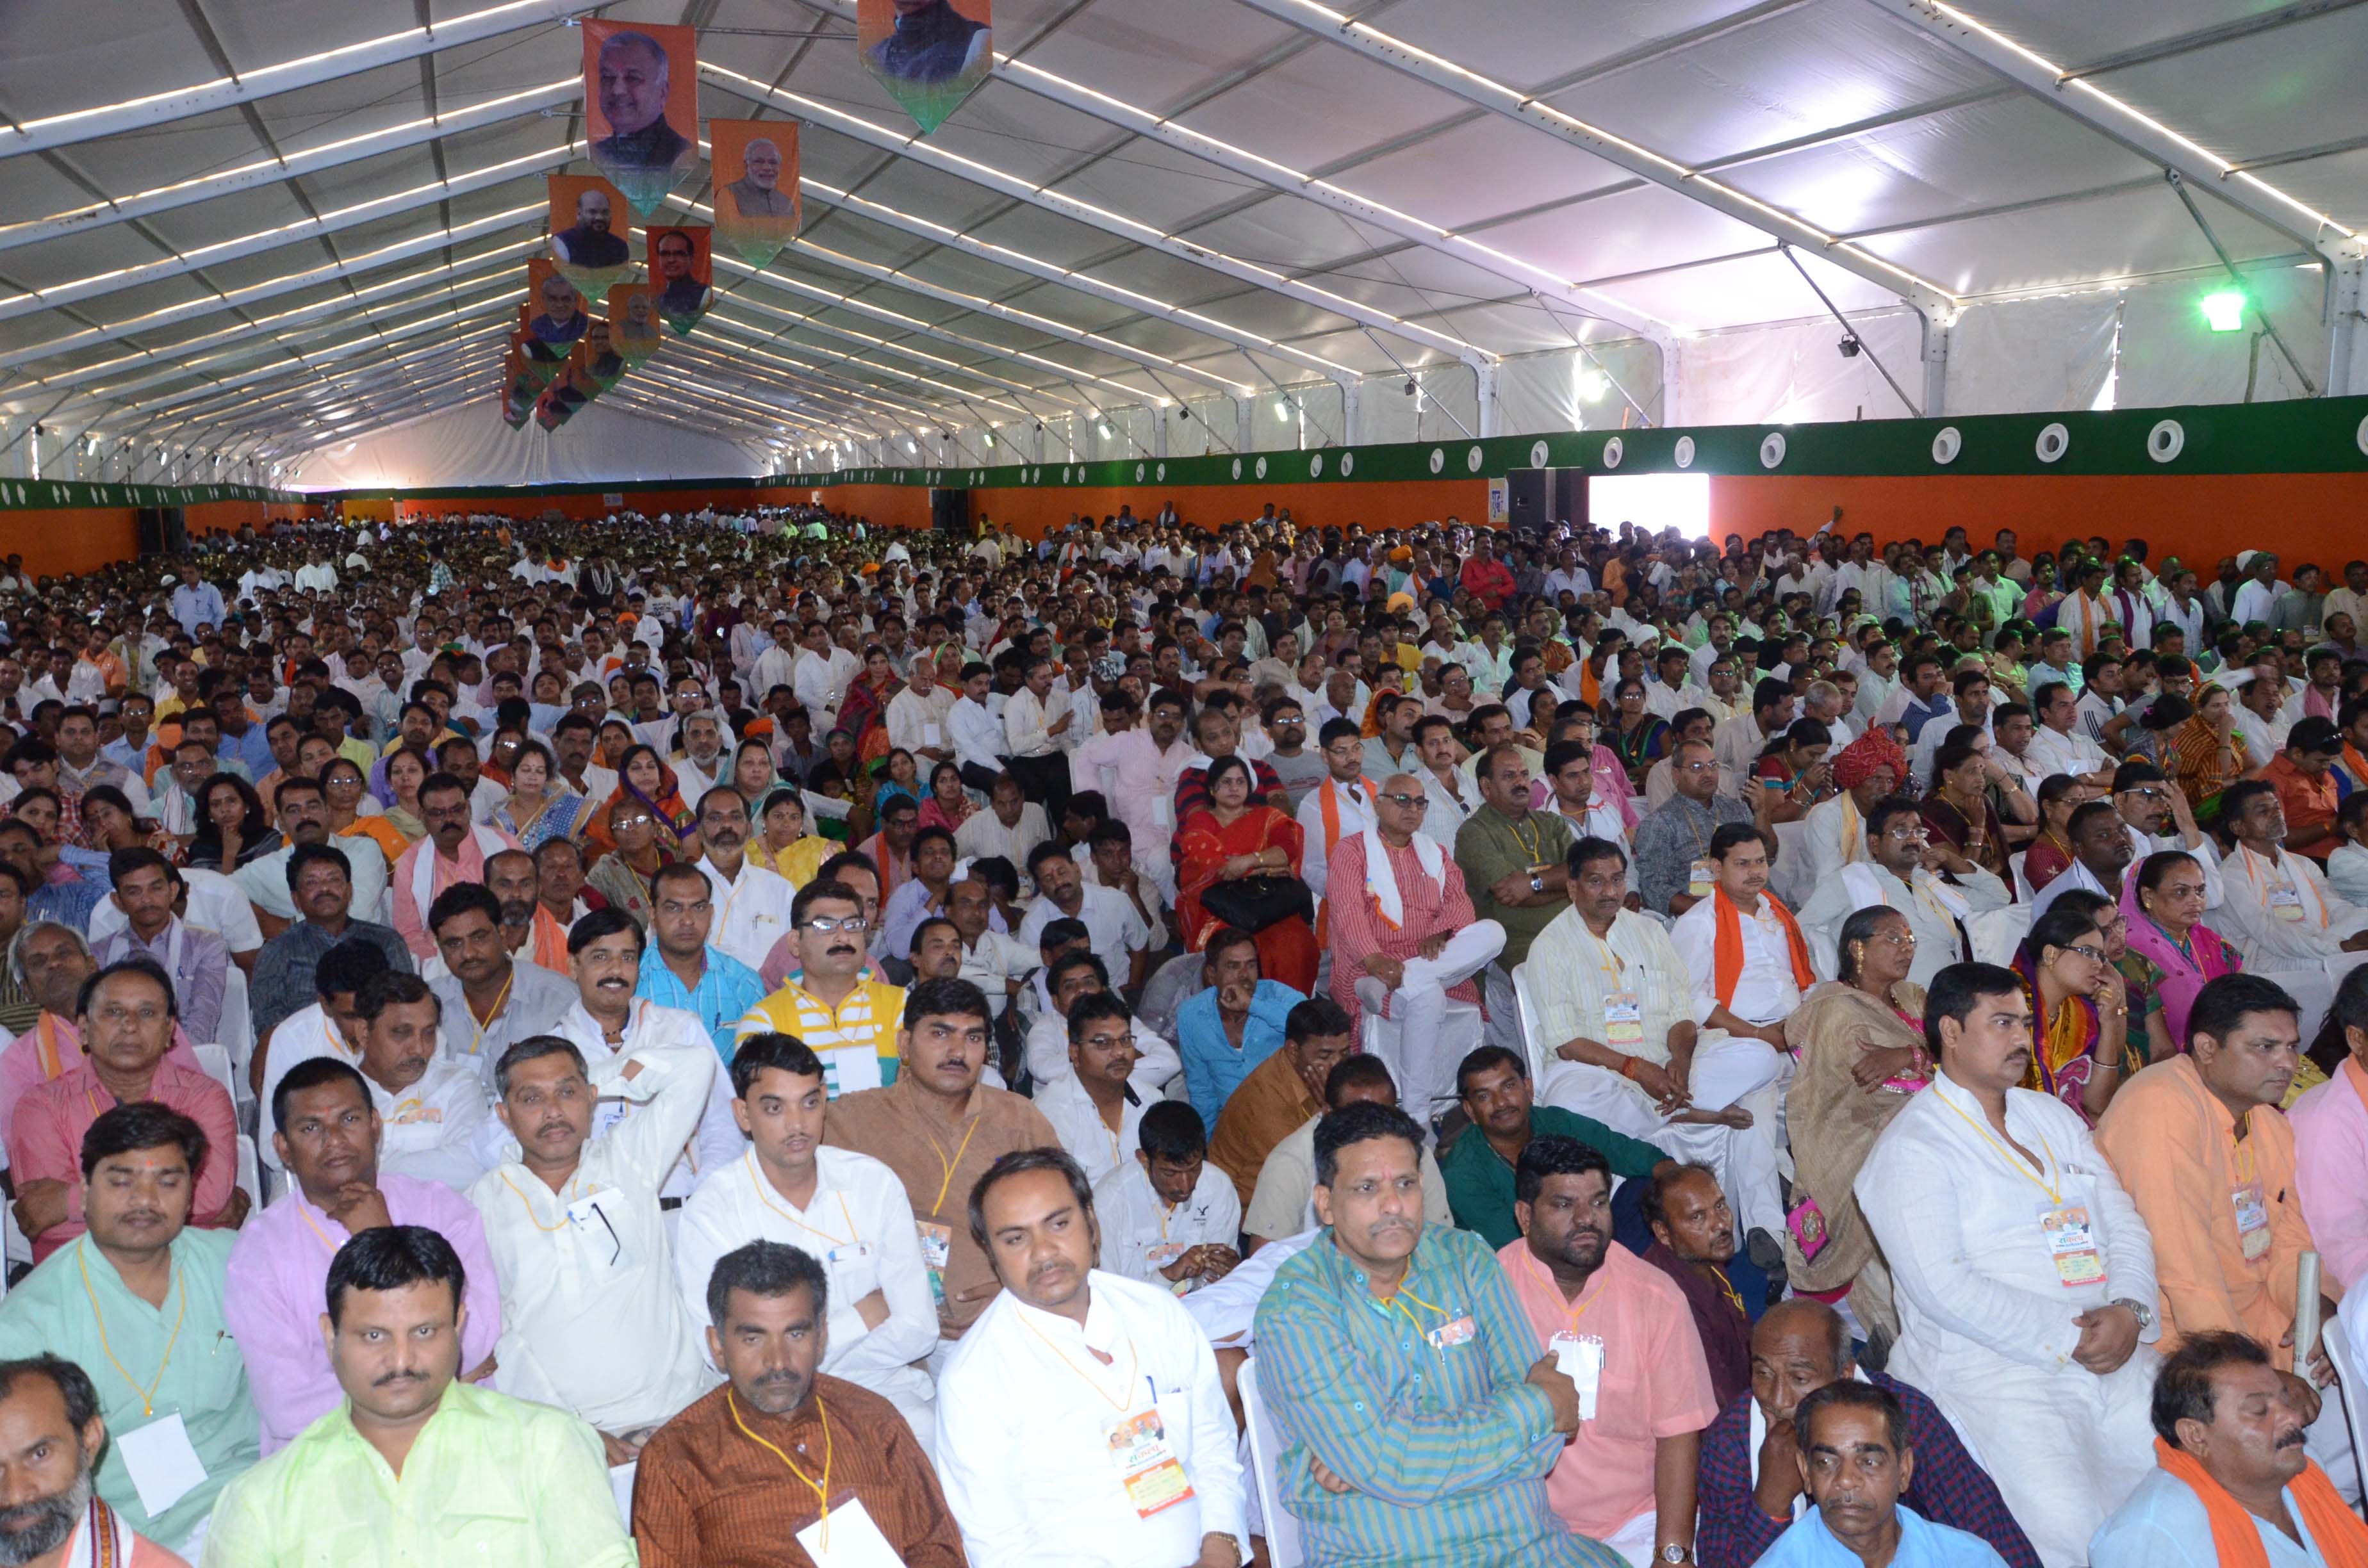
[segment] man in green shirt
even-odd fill
[[[1522,1151],[1534,1137],[1554,1135],[1570,1137],[1603,1153],[1614,1174],[1630,1179],[1675,1164],[1661,1149],[1615,1131],[1596,1120],[1552,1106],[1535,1106],[1523,1056],[1500,1047],[1484,1046],[1464,1057],[1457,1074],[1459,1102],[1471,1121],[1439,1153],[1438,1160],[1456,1226],[1478,1233],[1495,1250],[1519,1238],[1521,1233],[1514,1214],[1516,1167]]]
[[[51,1352],[77,1363],[92,1378],[111,1439],[96,1479],[98,1494],[137,1532],[177,1551],[201,1528],[223,1486],[256,1462],[259,1424],[237,1345],[226,1335],[222,1304],[233,1231],[186,1228],[206,1137],[194,1121],[156,1103],[142,1101],[114,1107],[98,1117],[83,1140],[80,1156],[87,1231],[41,1264],[0,1302],[0,1360]],[[201,1472],[193,1484],[186,1479],[192,1459]],[[159,1506],[152,1515],[142,1493]]]
[[[1484,970],[1487,1043],[1516,1050],[1521,1045],[1518,1005],[1509,975],[1527,958],[1531,942],[1567,905],[1565,856],[1577,837],[1569,823],[1558,813],[1532,812],[1529,754],[1507,743],[1481,754],[1476,777],[1482,803],[1458,831],[1453,848],[1477,920],[1496,920],[1505,929],[1505,948]]]
[[[385,1225],[359,1232],[338,1251],[327,1272],[323,1324],[344,1402],[224,1492],[208,1533],[202,1568],[295,1568],[330,1561],[349,1568],[483,1561],[510,1568],[633,1568],[637,1559],[615,1498],[600,1439],[590,1426],[564,1412],[458,1382],[465,1312],[465,1270],[450,1243],[424,1226]]]

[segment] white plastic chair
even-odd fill
[[[2019,850],[2009,856],[2009,877],[2019,902],[2027,907],[2037,895],[2028,881],[2024,869],[2028,850]]]
[[[2003,966],[2009,965],[2032,926],[2032,904],[2021,903],[1975,915],[1965,924],[1975,960]]]
[[[199,1043],[192,1046],[198,1060],[208,1075],[220,1084],[236,1105],[242,1097],[234,1079],[230,1051],[219,1043]]]
[[[1527,960],[1511,970],[1510,975],[1517,1004],[1518,1017],[1533,1092],[1542,1086],[1546,1062],[1543,1048],[1537,1010],[1526,983]]]
[[[1770,891],[1790,908],[1797,910],[1816,892],[1806,857],[1808,824],[1805,818],[1773,824],[1779,852],[1768,883]]]
[[[1237,1386],[1247,1429],[1252,1475],[1262,1519],[1268,1561],[1272,1568],[1302,1568],[1307,1559],[1296,1517],[1287,1510],[1281,1497],[1275,1467],[1282,1446],[1263,1403],[1257,1374],[1258,1358],[1254,1352],[1238,1369]]]
[[[232,1063],[243,1076],[251,1063],[255,1047],[249,981],[234,961],[226,965],[225,985],[216,1040],[229,1051]]]
[[[249,1197],[251,1212],[259,1212],[265,1206],[258,1155],[254,1138],[241,1132],[236,1140],[236,1187]]]

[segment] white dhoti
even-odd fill
[[[1436,959],[1411,958],[1404,960],[1402,982],[1386,998],[1378,1048],[1397,1080],[1403,1107],[1419,1120],[1426,1121],[1456,1097],[1455,1072],[1463,1056],[1481,1043],[1482,1032],[1467,1004],[1451,1004],[1445,993],[1474,978],[1502,951],[1507,935],[1499,923],[1481,919],[1455,932]]]
[[[1756,1228],[1781,1241],[1785,1227],[1778,1170],[1776,1116],[1768,1102],[1781,1103],[1782,1067],[1787,1059],[1764,1041],[1713,1030],[1702,1036],[1691,1062],[1688,1081],[1693,1108],[1710,1112],[1739,1106],[1754,1117],[1749,1128],[1673,1121],[1663,1116],[1634,1085],[1608,1068],[1559,1060],[1548,1063],[1539,1098],[1544,1103],[1595,1119],[1614,1131],[1661,1148],[1676,1159],[1707,1165],[1715,1173],[1746,1233]]]

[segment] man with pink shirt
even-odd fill
[[[237,1125],[230,1095],[201,1070],[169,1061],[177,1010],[170,981],[153,960],[130,958],[101,971],[83,984],[75,1010],[85,1053],[51,1080],[28,1088],[16,1108],[8,1136],[19,1226],[32,1242],[36,1264],[85,1231],[80,1160],[84,1135],[102,1113],[119,1104],[152,1100],[195,1120],[206,1134],[209,1153],[197,1175],[189,1223],[200,1227],[237,1227],[245,1217],[249,1200],[234,1185]]]
[[[2294,1136],[2298,1195],[2304,1217],[2328,1276],[2349,1292],[2368,1274],[2368,1186],[2362,1182],[2362,1172],[2368,1169],[2368,967],[2351,970],[2339,988],[2328,1016],[2328,1026],[2341,1029],[2349,1053],[2327,1083],[2312,1087],[2295,1101],[2287,1114]]]
[[[1515,1215],[1523,1235],[1496,1255],[1541,1344],[1573,1379],[1579,1392],[1579,1427],[1546,1480],[1547,1503],[1568,1529],[1601,1541],[1636,1565],[1691,1562],[1701,1433],[1718,1415],[1706,1360],[1683,1297],[1668,1277],[1612,1243],[1609,1166],[1603,1155],[1573,1139],[1551,1136],[1532,1140],[1517,1165]]]
[[[484,882],[486,857],[522,847],[513,836],[496,828],[475,825],[468,787],[458,776],[441,771],[427,778],[419,790],[420,812],[427,835],[409,847],[396,862],[392,877],[393,925],[416,960],[424,963],[438,950],[425,918],[436,897],[449,887],[464,882]]]

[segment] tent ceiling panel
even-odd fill
[[[1140,107],[1166,112],[1204,92],[1207,85],[1296,40],[1294,31],[1240,6],[1197,6],[1186,26],[1171,0],[1098,0],[1027,51],[1025,57],[1059,74],[1093,84]]]
[[[219,70],[176,13],[161,14],[154,0],[86,0],[71,6],[10,6],[6,19],[7,77],[4,105],[9,117],[19,122],[72,113],[107,103],[170,91],[218,77]]]
[[[1822,306],[1792,266],[1770,248],[1757,253],[1670,272],[1624,280],[1615,286],[1622,298],[1668,319],[1682,320],[1696,330],[1709,330],[1825,314]],[[1819,285],[1841,310],[1851,312],[1896,307],[1898,301],[1855,275],[1842,271],[1806,253],[1799,253]]]
[[[1183,124],[1302,169],[1319,166],[1461,110],[1461,100],[1343,51],[1328,48],[1304,51],[1177,117]],[[1131,99],[1123,73],[1101,89]]]
[[[2082,203],[2080,223],[2067,224],[2058,208],[2033,209],[1870,239],[1867,245],[1904,266],[1915,267],[1968,293],[2043,288],[2070,275],[2117,278],[2192,267],[2217,269],[2213,249],[2172,192],[2166,188],[2150,188]],[[2240,259],[2288,255],[2292,243],[2217,200],[2207,200],[2203,209],[2224,244]],[[2113,243],[2101,250],[2089,224],[2109,222]]]
[[[2019,94],[1896,125],[1847,142],[1815,147],[1744,165],[1722,177],[1753,196],[1797,213],[1831,232],[1846,233],[2011,202],[2089,190],[2133,179],[2160,176],[2160,169],[2103,138],[2082,132],[2046,104]]]
[[[1557,108],[1689,165],[1991,84],[1975,67],[1937,51],[1859,0],[1811,0],[1810,4],[1693,46],[1663,61],[1592,82],[1554,100]]]
[[[268,154],[235,110],[224,110],[122,136],[80,142],[57,151],[55,156],[106,193],[129,193],[252,162]],[[64,205],[77,205],[89,196],[80,191]],[[53,207],[24,216],[47,216]],[[37,158],[7,160],[12,163],[48,160]]]
[[[1484,230],[1492,218],[1634,180],[1623,169],[1498,115],[1483,115],[1365,162],[1339,177],[1340,183],[1372,199],[1401,208],[1435,223]],[[1444,182],[1437,176],[1441,165],[1455,167],[1457,178]]]
[[[1246,199],[1271,197],[1272,187],[1156,142],[1135,137],[1053,187],[1065,195],[1110,210],[1121,211],[1168,232],[1192,235],[1195,221],[1214,210],[1236,204]]]
[[[2225,158],[2238,160],[2305,147],[2362,131],[2360,84],[2368,78],[2368,33],[2356,16],[2340,13],[2109,74],[2099,85],[2149,115],[2168,119],[2190,137]],[[2368,217],[2368,203],[2356,195],[2332,213],[2354,227]],[[2230,81],[2262,84],[2264,91],[2239,93],[2225,90]]]
[[[1469,68],[1502,80],[1531,85],[1598,66],[1659,40],[1714,25],[1741,11],[1759,9],[1735,0],[1614,0],[1575,8],[1565,0],[1491,0],[1488,28],[1474,28],[1473,13],[1464,0],[1404,0],[1372,20],[1407,41],[1459,60]],[[1569,99],[1556,97],[1558,107],[1579,112]]]
[[[2362,192],[2368,189],[2368,145],[2331,155],[2264,171],[2274,176],[2280,186],[2302,199],[2351,220],[2351,204],[2360,200]]]
[[[80,209],[93,200],[93,195],[83,185],[46,158],[27,156],[0,160],[0,211],[6,211],[7,223],[33,221],[56,213]]]
[[[1265,203],[1194,229],[1187,238],[1234,256],[1293,276],[1322,272],[1336,263],[1361,256],[1375,248],[1398,244],[1397,236],[1324,207],[1296,200]]]
[[[2226,0],[2152,0],[2143,5],[2064,6],[2057,0],[1963,0],[1961,7],[1985,25],[2001,32],[2032,50],[2063,63],[2086,62],[2229,22],[2233,17],[2280,10],[2286,0],[2247,0],[2233,6]],[[2119,83],[2109,78],[2099,83],[2118,93]]]
[[[1533,256],[1581,280],[1723,256],[1770,243],[1762,233],[1659,187],[1646,186],[1573,207],[1554,210],[1489,229],[1488,244],[1518,254]],[[1637,299],[1623,284],[1612,288],[1622,300]],[[1688,312],[1667,318],[1683,324],[1697,319]]]

